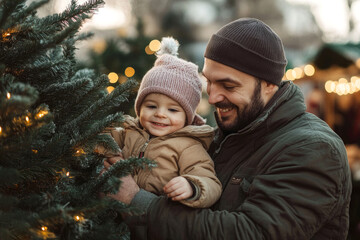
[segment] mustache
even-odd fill
[[[233,108],[237,106],[235,105],[230,102],[226,100],[224,100],[224,101],[216,103],[213,105],[217,108]]]

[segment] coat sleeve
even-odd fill
[[[182,152],[178,162],[179,169],[180,175],[184,177],[193,183],[198,191],[199,198],[192,200],[185,200],[181,201],[181,203],[191,207],[202,208],[209,207],[213,205],[219,198],[221,194],[221,184],[215,174],[214,165],[212,160],[206,151],[199,142],[186,149]]]
[[[315,147],[309,145],[283,152],[273,164],[269,171],[254,178],[250,186],[246,200],[238,206],[235,211],[230,212],[225,210],[195,209],[170,201],[163,197],[153,198],[148,207],[145,215],[140,217],[141,221],[148,226],[148,239],[279,239],[310,239],[334,213],[338,207],[337,203],[344,202],[349,196],[352,187],[349,181],[349,172],[345,156],[334,149],[319,151],[319,149],[330,149],[325,143]]]
[[[117,128],[112,128],[110,132],[111,136],[114,138],[115,142],[119,145],[120,149],[123,149],[124,145],[124,141],[126,132],[124,128],[119,127]]]

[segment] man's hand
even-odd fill
[[[129,205],[135,196],[140,190],[140,189],[131,175],[130,175],[120,178],[121,182],[121,184],[119,190],[116,194],[109,194],[108,196],[114,199],[122,202]],[[108,158],[104,161],[104,165],[105,169],[108,169],[113,164],[122,159],[123,158],[116,156],[118,157],[112,157]]]
[[[190,184],[186,178],[179,176],[170,180],[164,187],[164,191],[167,195],[170,198],[174,201],[178,201],[186,199],[192,196],[193,194],[193,190]]]

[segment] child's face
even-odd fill
[[[185,112],[181,106],[174,100],[162,94],[154,93],[147,95],[141,105],[139,117],[141,125],[153,136],[164,136],[171,133],[176,131],[184,127],[186,120],[186,116]]]

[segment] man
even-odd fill
[[[351,187],[350,174],[344,143],[324,122],[313,115],[305,112],[304,98],[298,87],[291,82],[281,81],[287,61],[285,57],[282,42],[269,26],[256,19],[245,18],[234,21],[221,28],[209,41],[205,54],[203,73],[208,82],[207,87],[209,102],[216,107],[216,117],[219,129],[209,152],[214,160],[217,175],[223,185],[223,193],[218,202],[210,209],[193,209],[171,201],[163,196],[156,196],[138,188],[131,176],[125,177],[119,191],[113,198],[141,209],[145,213],[140,216],[133,216],[126,219],[129,226],[147,226],[147,239],[314,239],[346,239],[349,224],[348,215]],[[114,159],[108,159],[109,163],[113,163]]]

